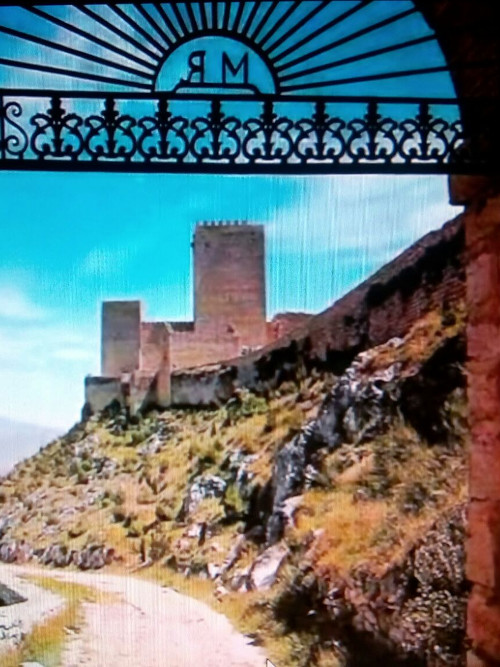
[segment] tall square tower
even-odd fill
[[[102,307],[101,374],[106,377],[120,377],[121,373],[133,372],[141,367],[141,301],[104,301]]]
[[[196,225],[193,244],[194,260],[194,294],[195,326],[198,331],[210,331],[214,336],[232,334],[238,337],[241,346],[256,347],[266,344],[266,311],[264,227],[260,225],[240,223],[209,223]]]

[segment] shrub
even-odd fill
[[[245,418],[257,414],[264,414],[268,412],[269,406],[267,400],[263,397],[259,397],[245,389],[239,391],[237,397],[228,402],[226,409],[227,415],[231,420],[236,420],[240,418]]]

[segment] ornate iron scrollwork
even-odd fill
[[[83,151],[84,145],[83,139],[80,129],[83,123],[82,118],[75,113],[67,114],[62,105],[61,97],[55,95],[51,100],[51,105],[46,114],[35,114],[29,122],[37,128],[31,136],[30,145],[33,152],[38,158],[43,159],[48,157],[57,158],[70,158],[75,161]]]
[[[194,130],[190,145],[191,151],[197,162],[214,161],[221,161],[234,163],[240,154],[241,150],[241,139],[237,132],[241,126],[240,120],[234,116],[227,116],[222,112],[220,100],[212,100],[207,118],[197,117],[191,122],[191,126]]]
[[[148,162],[154,159],[180,162],[189,154],[189,139],[186,131],[189,126],[188,120],[180,116],[173,116],[169,110],[168,101],[162,97],[158,102],[158,110],[153,117],[145,117],[139,120],[137,124],[142,131],[137,142],[137,148],[141,156]]]
[[[263,104],[263,110],[259,118],[248,119],[242,126],[246,132],[242,145],[242,151],[244,156],[251,161],[277,162],[284,165],[294,153],[294,142],[291,131],[295,125],[292,120],[277,115],[274,111],[274,106],[272,100],[266,100]]]
[[[3,161],[8,161],[13,159],[18,159],[22,160],[29,145],[29,139],[27,131],[18,123],[15,122],[14,118],[22,118],[23,112],[21,104],[16,101],[4,102],[3,96],[0,96],[0,156]]]
[[[361,119],[354,119],[347,124],[347,128],[350,133],[347,143],[347,154],[355,161],[383,162],[390,164],[393,158],[398,154],[398,142],[397,137],[398,123],[390,118],[383,118],[379,112],[378,103],[372,100],[368,102],[367,114]]]
[[[347,143],[345,135],[346,122],[338,117],[330,117],[326,110],[326,105],[324,101],[317,101],[314,113],[310,119],[300,119],[295,126],[298,131],[294,146],[296,154],[302,163],[327,161],[337,164],[346,153],[347,149]]]
[[[105,98],[104,108],[99,116],[93,115],[85,120],[85,126],[90,128],[85,140],[86,151],[93,160],[98,160],[104,158],[110,160],[123,160],[130,161],[137,150],[137,140],[132,128],[138,123],[131,115],[121,115],[116,108],[116,102],[113,97],[109,96]]]
[[[463,128],[458,116],[458,104],[448,101],[341,98],[309,99],[264,97],[261,101],[261,114],[255,112],[257,100],[246,97],[185,96],[174,103],[182,105],[182,113],[173,114],[169,94],[131,96],[108,94],[104,99],[98,94],[52,93],[49,98],[26,91],[15,94],[0,91],[0,168],[97,170],[162,171],[212,171],[250,173],[306,173],[312,169],[319,173],[368,172],[440,173],[451,172],[479,173],[487,168],[467,152]],[[155,102],[155,114],[141,115],[145,102]],[[434,107],[446,105],[446,113],[436,116]],[[46,111],[33,114],[39,100]],[[298,111],[309,107],[310,115],[303,111],[297,119]],[[237,104],[238,113],[229,113]],[[199,113],[204,104],[207,113]]]

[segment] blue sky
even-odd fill
[[[0,174],[1,205],[0,290],[0,417],[66,429],[78,418],[83,399],[84,374],[99,372],[99,309],[102,298],[142,298],[147,319],[188,319],[192,317],[191,260],[190,242],[195,222],[210,219],[245,219],[266,225],[267,253],[268,315],[284,310],[319,311],[430,229],[436,228],[460,211],[447,204],[447,185],[445,177],[230,177],[214,176],[62,174],[40,173],[26,174],[5,172]]]
[[[80,416],[84,375],[99,372],[99,313],[101,300],[109,298],[140,298],[145,302],[147,319],[189,319],[192,315],[190,238],[197,220],[244,219],[266,225],[267,250],[268,314],[286,310],[320,311],[416,239],[460,212],[449,206],[445,177],[242,177],[161,175],[22,173],[0,172],[0,378],[0,417],[65,430]],[[311,80],[293,60],[310,52],[305,68],[332,63],[316,79],[330,83],[315,92],[350,95],[418,95],[454,97],[450,76],[438,73],[331,86],[332,79],[443,65],[444,60],[435,41],[422,41],[432,33],[409,0],[376,0],[325,32],[317,29],[359,4],[353,0],[333,3],[304,2],[282,27],[266,26],[263,47],[293,85]],[[139,56],[157,69],[168,50],[149,46],[150,56],[73,7],[53,6],[42,11],[91,33],[115,48],[114,52],[22,8],[0,7],[0,57],[121,77],[110,89],[130,89],[138,79],[113,65],[133,65]],[[94,90],[104,87],[96,82],[4,66],[0,68],[0,87],[46,87]],[[21,30],[109,60],[99,65],[47,46],[36,45],[12,35],[12,30]],[[106,6],[94,10],[131,36],[139,35]],[[368,51],[412,41],[412,45],[378,56],[363,57]],[[297,32],[291,29],[319,5],[322,9]],[[365,29],[400,12],[403,16],[367,33]],[[315,48],[339,42],[326,56],[314,56]],[[125,9],[145,29],[146,25],[132,6]],[[263,3],[254,19],[256,25],[270,3]],[[279,46],[273,42],[290,29],[290,36]],[[186,64],[181,61],[176,76],[186,76]],[[282,15],[292,3],[284,1],[277,10]],[[254,3],[246,3],[243,25]],[[354,108],[341,110],[346,115],[359,113]],[[231,4],[233,20],[240,3]],[[27,117],[30,104],[23,102]]]

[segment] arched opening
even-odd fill
[[[378,3],[266,3],[259,15],[258,3],[166,3],[147,7],[124,8],[112,3],[103,10],[89,5],[67,9],[39,5],[29,9],[41,31],[17,24],[15,18],[1,24],[7,52],[2,54],[0,63],[29,75],[31,83],[23,85],[25,95],[21,108],[15,95],[4,95],[0,104],[3,134],[0,134],[1,158],[6,169],[134,171],[136,155],[142,167],[136,171],[213,170],[217,161],[230,173],[245,169],[238,162],[243,142],[236,127],[225,121],[238,115],[237,101],[231,111],[216,105],[205,107],[200,113],[203,122],[193,129],[200,142],[193,151],[193,135],[185,135],[185,124],[194,120],[176,111],[175,125],[167,102],[177,103],[159,95],[154,100],[157,108],[138,97],[123,102],[119,93],[130,86],[138,91],[149,91],[155,82],[155,63],[164,62],[165,44],[172,44],[176,34],[200,28],[204,35],[217,29],[221,34],[237,26],[276,49],[280,89],[290,97],[312,95],[315,106],[297,115],[283,111],[276,100],[255,107],[247,118],[246,158],[255,172],[341,173],[345,171],[449,172],[450,155],[462,144],[464,131],[457,125],[458,115],[448,113],[454,104],[443,104],[438,120],[447,124],[444,136],[437,131],[427,147],[428,135],[422,132],[431,120],[428,107],[387,101],[387,107],[352,100],[336,101],[344,111],[339,120],[320,97],[331,93],[332,87],[344,95],[389,96],[395,81],[404,98],[411,95],[418,77],[430,76],[429,90],[419,90],[420,99],[442,95],[443,79],[431,78],[450,70],[465,128],[467,164],[461,169],[476,176],[452,175],[452,196],[455,202],[469,207],[466,216],[470,252],[470,317],[469,353],[471,371],[472,460],[470,578],[476,586],[471,604],[471,636],[485,662],[499,658],[498,635],[496,630],[498,586],[498,349],[484,340],[496,340],[498,331],[498,242],[496,175],[484,175],[494,162],[498,140],[498,49],[496,37],[490,33],[495,24],[491,10],[473,7],[471,2],[379,3],[382,15],[356,27],[364,6]],[[416,7],[435,33],[419,32],[402,40],[382,41],[368,50],[343,51],[344,46],[379,30],[389,36],[397,21],[413,20]],[[325,59],[333,40],[321,22],[321,11],[328,5],[338,5],[328,20],[351,31],[336,38],[340,52],[334,61]],[[58,58],[49,66],[40,54],[55,51],[52,40],[56,29],[66,31],[78,42],[58,50]],[[227,76],[242,77],[237,83],[247,84],[242,52],[225,64]],[[59,96],[47,93],[46,80],[72,82],[62,104]],[[17,62],[15,40],[37,45],[41,50]],[[41,86],[47,94],[42,109],[25,93],[32,85]],[[409,65],[404,66],[402,74],[388,58],[413,50]],[[91,40],[97,48],[81,67],[81,40]],[[92,107],[95,90],[107,85],[106,106]],[[71,109],[66,104],[89,86],[92,92]],[[202,58],[191,62],[195,84],[201,75]],[[447,62],[438,61],[441,54],[427,47],[435,41],[443,50]],[[419,47],[431,60],[411,66],[411,59],[418,60]],[[223,124],[226,143],[213,138]],[[98,30],[114,34],[113,41],[105,42]],[[85,21],[77,26],[71,21],[77,11]],[[445,96],[453,98],[453,87],[447,79]],[[387,109],[403,109],[404,114],[392,116]],[[408,145],[404,147],[401,134],[408,132]],[[374,127],[378,145],[370,144]],[[478,98],[479,104],[468,104],[468,98]],[[270,20],[287,15],[281,24]],[[417,73],[405,74],[404,69],[422,70]],[[266,131],[275,136],[271,147]],[[166,142],[164,131],[175,135]],[[380,70],[381,56],[388,68]],[[20,124],[23,110],[28,123]],[[115,59],[110,63],[109,46]]]

